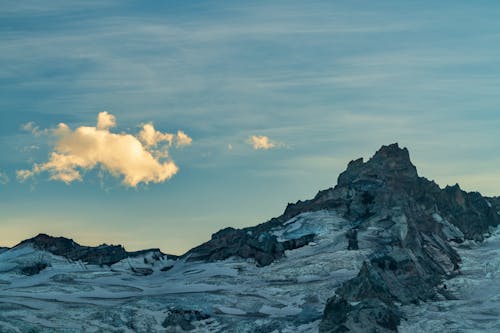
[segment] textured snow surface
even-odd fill
[[[162,325],[170,309],[195,310],[208,314],[211,318],[194,323],[197,332],[313,332],[317,330],[324,304],[342,282],[356,275],[367,255],[366,251],[348,251],[345,233],[350,224],[331,211],[300,214],[282,227],[271,231],[282,239],[291,239],[315,232],[318,236],[314,244],[285,253],[286,257],[266,267],[256,267],[255,263],[235,258],[213,263],[174,261],[166,259],[154,260],[147,255],[122,261],[110,267],[99,267],[71,261],[26,246],[0,253],[0,333],[19,332],[168,332]],[[26,276],[20,273],[21,268],[36,262],[45,262],[51,265],[36,275]],[[137,273],[141,267],[154,270],[151,275],[142,276],[132,271],[132,266]],[[167,272],[160,269],[174,265]]]
[[[292,239],[296,239],[309,234],[315,234],[321,236],[334,234],[339,231],[344,229],[349,225],[348,221],[340,219],[333,213],[329,211],[323,210],[322,211],[302,213],[284,223],[284,227],[280,228],[272,233],[277,236],[279,241],[283,241]]]
[[[425,303],[415,306],[402,307],[408,320],[400,326],[400,332],[416,333],[425,332],[440,332],[468,333],[479,332],[500,332],[500,227],[491,236],[482,243],[478,244],[471,242],[459,245],[457,249],[462,259],[461,275],[444,282],[448,290],[455,296],[457,300],[447,300]]]

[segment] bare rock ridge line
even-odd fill
[[[223,260],[235,256],[254,259],[258,266],[265,266],[284,256],[286,250],[291,250],[305,246],[314,240],[315,235],[311,234],[305,235],[300,238],[279,242],[276,236],[266,232],[253,232],[252,228],[238,229],[230,228],[226,228],[212,235],[211,240],[191,250],[184,256],[187,260],[192,261],[202,260],[203,261],[214,261]]]
[[[138,251],[128,252],[120,245],[110,245],[104,244],[95,247],[87,246],[83,246],[70,239],[63,237],[53,237],[42,233],[32,238],[23,241],[16,246],[30,245],[36,249],[46,251],[56,255],[62,256],[73,261],[81,261],[89,264],[110,266],[126,258],[139,256],[146,253],[153,253],[158,256],[166,256],[158,249],[150,249]],[[168,255],[172,260],[177,256]]]

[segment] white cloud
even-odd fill
[[[36,145],[28,145],[30,146],[26,146],[20,149],[21,152],[25,153],[38,150],[40,149],[40,146]]]
[[[277,147],[279,145],[275,142],[270,140],[269,137],[265,136],[252,135],[247,141],[250,145],[252,145],[254,150],[260,150],[258,149],[267,150]]]
[[[98,116],[97,127],[82,126],[72,130],[65,123],[60,123],[52,133],[57,139],[54,149],[50,154],[48,162],[40,164],[34,164],[31,170],[17,170],[17,178],[22,182],[37,174],[48,171],[52,180],[59,180],[69,184],[74,181],[82,180],[82,171],[89,170],[99,166],[106,170],[115,177],[123,177],[122,184],[133,187],[141,183],[160,183],[166,181],[178,172],[178,166],[170,159],[165,158],[169,156],[167,149],[172,146],[173,134],[163,133],[155,130],[152,124],[146,124],[137,136],[125,133],[113,133],[108,130],[116,125],[115,117],[107,112],[101,112]],[[180,130],[177,134],[177,146],[191,145],[192,139]],[[159,151],[156,147],[162,141],[167,141],[167,145],[162,147],[163,151]]]
[[[140,133],[139,132],[139,137],[144,144],[149,147],[153,147],[157,145],[162,142],[167,142],[170,147],[173,143],[174,135],[169,133],[163,133],[159,131],[155,130],[153,124],[149,123],[144,125]]]
[[[157,147],[160,143],[165,142],[167,147],[171,147],[175,140],[177,148],[186,146],[191,145],[193,139],[183,132],[184,131],[179,130],[176,135],[169,133],[163,133],[155,129],[152,123],[148,123],[143,125],[141,130],[139,134],[139,139],[148,147]]]
[[[38,137],[47,132],[44,130],[40,130],[39,127],[33,122],[31,121],[21,125],[21,129],[25,131],[30,132],[33,136]]]
[[[25,181],[34,175],[34,172],[30,170],[16,170],[16,175],[17,179],[21,182],[23,182]]]
[[[181,147],[190,145],[192,142],[192,138],[191,138],[186,134],[182,131],[179,130],[177,133],[177,138],[176,136],[177,143],[177,147]]]
[[[107,112],[103,111],[105,112],[101,112],[98,114],[97,129],[100,130],[107,130],[116,126],[116,118],[112,115]]]

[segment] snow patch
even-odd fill
[[[464,235],[462,231],[457,227],[454,225],[450,223],[445,219],[441,217],[438,213],[433,213],[432,216],[434,220],[438,223],[442,225],[442,231],[444,234],[447,240],[458,240],[463,241],[464,239]]]
[[[337,212],[326,210],[322,210],[314,212],[308,212],[297,215],[284,223],[283,226],[271,232],[278,237],[278,241],[284,241],[299,238],[306,235],[313,234],[320,236],[324,236],[338,232],[344,229],[348,226],[348,222],[344,219],[338,216]]]
[[[248,313],[244,311],[234,307],[218,306],[216,306],[216,309],[225,314],[233,315],[238,316],[246,315]]]

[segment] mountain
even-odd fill
[[[29,245],[36,249],[49,252],[55,255],[62,256],[73,261],[81,261],[91,265],[106,265],[110,266],[124,259],[140,256],[147,253],[153,253],[159,258],[167,256],[158,249],[151,249],[132,252],[128,252],[120,245],[111,245],[103,244],[96,247],[82,246],[71,239],[63,237],[53,237],[46,234],[40,234],[32,238],[25,240],[15,247],[21,247]],[[171,258],[176,258],[176,256],[168,255]]]
[[[82,246],[69,239],[41,234],[0,253],[0,332],[23,332],[36,331],[59,332],[113,331],[152,332],[396,332],[443,331],[443,327],[486,332],[500,328],[500,288],[491,288],[500,282],[500,262],[493,260],[500,251],[500,197],[484,197],[476,192],[464,192],[458,185],[441,188],[435,183],[419,176],[406,148],[393,144],[380,148],[366,163],[363,159],[352,160],[339,176],[336,186],[319,192],[313,199],[288,205],[282,215],[259,225],[242,229],[226,228],[212,235],[211,239],[179,257],[165,255],[156,249],[129,253],[122,246],[104,245],[96,247]],[[485,297],[488,287],[493,297]],[[456,311],[435,310],[452,308]]]
[[[280,243],[272,233],[273,229],[299,214],[324,210],[333,210],[352,224],[346,235],[349,249],[367,249],[371,252],[356,277],[347,281],[337,290],[336,295],[327,302],[320,328],[321,332],[395,331],[401,318],[394,303],[408,304],[434,298],[437,292],[446,295],[444,291],[434,289],[442,279],[458,274],[460,258],[449,242],[460,243],[467,239],[482,240],[491,228],[500,224],[500,215],[492,203],[495,199],[482,197],[478,192],[466,193],[457,185],[442,189],[435,183],[419,176],[416,167],[411,163],[408,150],[394,144],[382,147],[366,164],[362,159],[351,161],[346,170],[338,178],[337,186],[318,193],[314,199],[289,205],[282,216],[261,225],[240,230],[228,228],[213,235],[210,241],[188,252],[187,259],[221,260],[235,254],[243,258],[255,258],[258,264],[269,264],[271,260],[280,258],[286,250],[303,246],[314,239],[314,233]],[[295,246],[287,246],[291,241]]]

